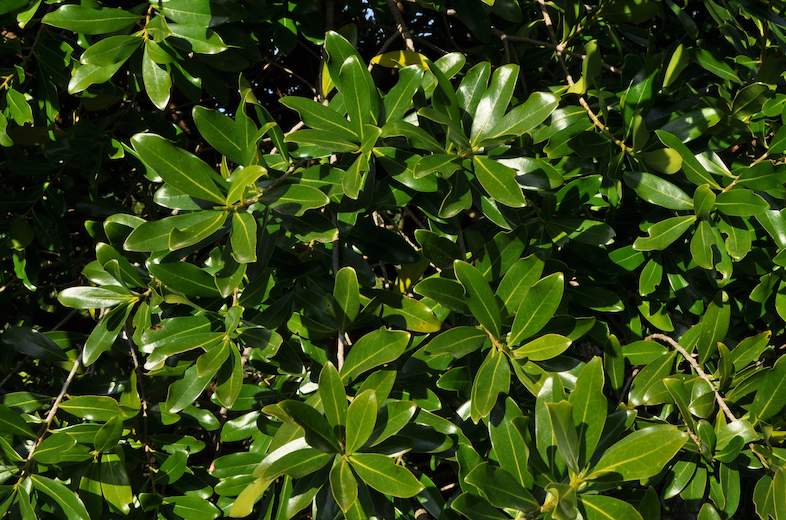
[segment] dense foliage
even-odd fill
[[[3,147],[0,240],[0,346],[0,515],[12,518],[302,518],[567,519],[753,518],[786,520],[786,362],[780,354],[786,319],[786,4],[753,0],[448,0],[317,2],[166,0],[148,3],[0,0],[0,143]]]

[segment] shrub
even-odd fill
[[[587,3],[504,0],[441,2],[223,2],[172,0],[147,4],[53,4],[22,0],[0,4],[7,28],[1,49],[14,59],[5,69],[0,136],[7,176],[4,243],[2,363],[9,370],[0,383],[0,512],[14,518],[334,518],[545,519],[785,518],[784,421],[786,366],[778,351],[786,317],[784,174],[786,94],[782,93],[786,22],[781,2],[612,0]]]

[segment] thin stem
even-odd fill
[[[17,485],[21,483],[27,476],[29,469],[32,464],[35,452],[47,434],[61,403],[69,388],[77,372],[81,365],[81,351],[77,351],[77,356],[71,369],[58,395],[52,405],[46,417],[42,428],[29,453],[24,466],[17,481]]]
[[[568,69],[563,55],[566,46],[566,42],[558,42],[551,19],[545,5],[545,0],[538,0],[539,5],[544,23],[546,26],[552,41],[554,45],[555,53],[562,68],[569,86],[573,87],[575,83]],[[608,128],[598,117],[590,107],[586,100],[583,96],[579,96],[579,103],[587,113],[594,126],[602,132],[624,152],[632,152],[633,149],[620,140],[615,137]]]
[[[155,483],[153,476],[154,459],[151,452],[148,441],[148,405],[144,389],[143,381],[143,377],[136,353],[136,348],[132,340],[132,335],[128,323],[125,323],[124,331],[129,348],[129,353],[132,361],[134,372],[137,382],[137,388],[140,398],[142,417],[142,434],[143,448],[145,452],[147,461],[147,468],[150,479],[151,487],[154,493],[156,492]]]
[[[394,0],[387,0],[388,6],[395,23],[398,32],[404,42],[406,50],[415,51],[414,43],[401,13],[401,6]]]
[[[715,387],[714,383],[704,371],[700,364],[696,360],[687,350],[669,336],[659,333],[655,333],[644,338],[647,340],[658,340],[668,344],[682,356],[691,366],[698,376],[708,384],[713,390],[716,402],[729,421],[733,422],[737,420],[725,401]]]
[[[332,268],[334,277],[336,276],[340,268],[340,254],[341,240],[336,217],[334,214],[333,218],[334,224],[337,228],[337,236],[335,241],[333,241],[332,252]],[[345,355],[346,340],[345,333],[342,326],[339,326],[337,333],[337,343],[336,352],[337,368],[340,370],[343,366]]]
[[[491,29],[501,40],[516,43],[528,43],[536,46],[553,49],[556,52],[569,55],[576,58],[583,59],[586,55],[582,53],[567,50],[564,46],[562,47],[553,43],[524,36],[514,35],[509,35],[497,29]],[[601,66],[605,69],[615,74],[621,74],[621,70],[602,61]]]

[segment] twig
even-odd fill
[[[343,331],[339,331],[337,338],[337,350],[336,354],[337,358],[337,367],[340,371],[344,363],[345,353],[345,334]]]
[[[332,259],[332,267],[334,278],[337,274],[340,267],[340,250],[341,244],[340,233],[338,233],[338,227],[336,217],[334,213],[333,217],[333,221],[337,228],[337,236],[333,243],[332,251],[331,255]],[[339,326],[339,330],[337,332],[337,347],[336,351],[337,367],[340,370],[344,363],[346,342],[345,333],[342,326]]]
[[[155,481],[152,477],[153,473],[154,459],[151,452],[148,441],[148,405],[144,389],[143,381],[143,377],[136,353],[136,348],[132,340],[132,336],[128,323],[125,323],[124,332],[129,348],[129,352],[132,362],[137,383],[137,388],[140,398],[142,417],[142,433],[143,449],[145,453],[147,461],[147,468],[150,479],[151,487],[154,493],[156,492],[155,485]]]
[[[733,422],[738,420],[732,412],[723,398],[717,390],[714,384],[704,371],[701,366],[692,355],[683,347],[669,336],[659,333],[655,333],[646,337],[645,340],[658,340],[668,344],[682,356],[691,366],[698,376],[708,384],[713,390],[716,402],[729,421]]]
[[[560,47],[553,43],[524,36],[514,35],[509,35],[495,28],[491,30],[502,40],[517,43],[529,43],[536,46],[553,49],[556,52],[569,55],[576,58],[582,59],[586,57],[586,55],[582,53],[567,50],[564,46]],[[601,66],[605,69],[615,74],[621,74],[621,70],[602,61]]]
[[[12,370],[8,372],[6,376],[0,382],[0,389],[2,389],[6,382],[14,375],[20,370],[27,358],[23,357],[19,361]]]
[[[50,329],[51,331],[55,331],[57,330],[64,325],[69,321],[78,313],[78,309],[73,309],[61,320]]]
[[[52,405],[45,419],[44,424],[29,453],[24,466],[18,479],[17,484],[21,483],[26,477],[29,469],[32,464],[33,458],[36,450],[42,442],[49,430],[57,411],[73,380],[81,364],[81,352],[78,348],[77,356],[71,369],[58,395]]]
[[[309,81],[303,77],[299,74],[288,67],[278,63],[273,60],[270,60],[266,63],[278,68],[284,72],[297,79],[311,90],[314,95],[317,95],[317,90],[315,86]]]
[[[394,0],[387,0],[388,6],[397,28],[397,30],[404,42],[406,50],[415,51],[414,43],[403,18],[399,4]]]
[[[332,30],[334,23],[334,0],[325,0],[325,26],[327,30]]]
[[[555,53],[564,72],[567,82],[571,88],[575,83],[568,69],[563,56],[566,45],[565,42],[558,42],[550,16],[545,5],[545,0],[537,0],[542,14],[543,21],[546,26],[554,46]],[[598,118],[589,105],[584,97],[580,95],[579,102],[590,118],[593,124],[613,142],[625,152],[632,152],[633,149],[620,140],[615,137],[602,121]]]
[[[448,51],[434,44],[427,39],[416,36],[412,37],[423,45],[429,48],[442,55],[448,54]]]

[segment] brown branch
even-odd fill
[[[143,377],[136,353],[136,348],[132,340],[132,335],[128,323],[125,323],[124,331],[129,348],[129,353],[132,360],[134,375],[137,381],[137,388],[140,398],[142,417],[142,433],[143,451],[145,452],[147,469],[152,490],[156,493],[155,481],[153,477],[154,471],[155,460],[151,452],[148,440],[148,404],[143,383]]]
[[[21,483],[25,479],[32,464],[34,455],[36,450],[42,442],[49,430],[57,411],[73,380],[81,364],[81,352],[78,348],[77,356],[71,369],[58,395],[55,399],[46,417],[42,428],[31,449],[18,479],[17,483]]]
[[[677,342],[670,337],[660,333],[655,333],[646,337],[645,340],[658,340],[668,344],[684,358],[688,362],[699,377],[709,385],[713,390],[716,402],[729,421],[733,422],[737,420],[736,416],[732,412],[723,398],[717,390],[713,382],[705,372],[701,366],[696,360],[693,355],[689,352]]]
[[[528,43],[539,47],[550,48],[561,54],[567,54],[576,58],[583,59],[587,56],[582,53],[567,50],[564,45],[561,47],[553,43],[524,36],[514,35],[509,35],[495,28],[491,30],[504,42],[507,41],[517,43]],[[615,74],[621,74],[621,70],[604,62],[601,62],[601,66],[605,69]]]
[[[410,33],[409,32],[402,15],[400,6],[396,0],[387,0],[388,6],[397,28],[399,34],[404,42],[406,50],[415,51],[414,43]]]
[[[569,86],[573,87],[575,83],[564,60],[565,42],[559,42],[555,32],[552,22],[545,5],[545,0],[537,0],[542,14],[543,21],[546,26],[554,46],[555,53],[562,68]],[[587,113],[594,126],[602,132],[624,152],[632,152],[633,149],[620,140],[615,137],[608,128],[598,117],[591,108],[584,97],[579,95],[579,103]]]

